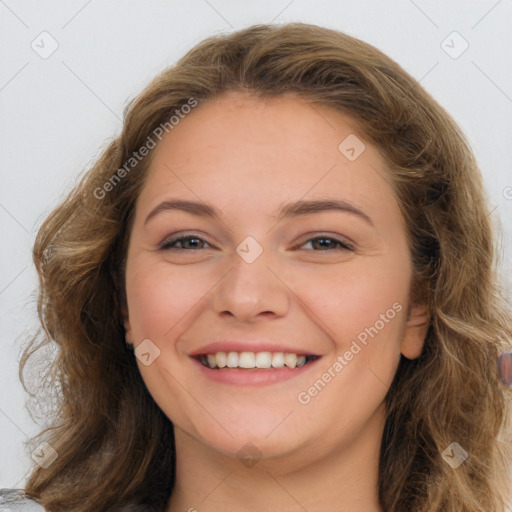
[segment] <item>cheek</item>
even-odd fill
[[[150,261],[144,258],[140,258],[127,267],[127,277],[126,282],[128,306],[131,326],[136,337],[161,339],[167,333],[194,308],[208,289],[206,282],[197,272],[191,277],[190,272],[180,268],[172,270],[169,265],[161,262]]]
[[[318,414],[331,403],[342,403],[343,407],[332,409],[329,414],[339,422],[340,428],[352,429],[352,422],[362,421],[381,404],[394,378],[400,359],[400,342],[405,322],[409,285],[407,260],[395,263],[362,260],[356,264],[322,275],[305,272],[296,283],[296,294],[306,303],[309,316],[330,339],[333,350],[311,378],[311,387],[303,390],[300,400],[310,400]]]
[[[410,281],[407,263],[389,264],[383,261],[359,261],[346,266],[340,265],[337,269],[333,267],[330,271],[304,270],[295,281],[294,291],[307,305],[321,323],[328,334],[344,339],[355,336],[365,328],[374,325],[384,314],[387,326],[401,323],[394,320],[404,315],[397,315],[401,310],[406,311]]]
[[[331,389],[334,395],[344,395],[349,388],[353,400],[364,400],[378,390],[385,392],[391,383],[400,359],[400,343],[405,323],[410,282],[409,263],[405,253],[372,258],[361,258],[346,265],[342,265],[320,272],[314,269],[301,273],[300,279],[296,279],[294,292],[307,306],[308,315],[330,339],[335,356],[328,358],[319,370],[319,376],[326,370],[337,376]],[[375,395],[375,401],[383,397]],[[337,361],[338,355],[343,358]]]

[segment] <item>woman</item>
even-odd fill
[[[58,209],[42,224],[33,254],[40,278],[40,312],[44,342],[60,346],[52,371],[62,395],[53,426],[38,439],[40,460],[27,482],[26,494],[50,511],[179,510],[243,510],[387,512],[505,512],[510,493],[510,418],[507,391],[496,374],[497,355],[511,346],[512,317],[497,280],[493,232],[478,165],[463,135],[449,115],[403,69],[375,48],[347,35],[315,26],[296,23],[283,26],[257,26],[204,41],[153,81],[126,112],[123,131]],[[22,367],[37,347],[38,339],[25,351]]]

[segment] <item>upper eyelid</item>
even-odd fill
[[[179,241],[183,239],[192,238],[196,238],[201,240],[205,242],[209,245],[214,245],[207,241],[204,236],[193,233],[183,232],[185,233],[177,233],[166,236],[158,245],[161,247],[162,246]]]

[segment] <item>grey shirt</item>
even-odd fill
[[[35,501],[25,496],[23,489],[0,489],[0,512],[45,512],[45,509]]]

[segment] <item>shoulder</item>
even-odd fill
[[[45,509],[35,501],[25,496],[24,489],[0,489],[0,512],[45,512]]]

